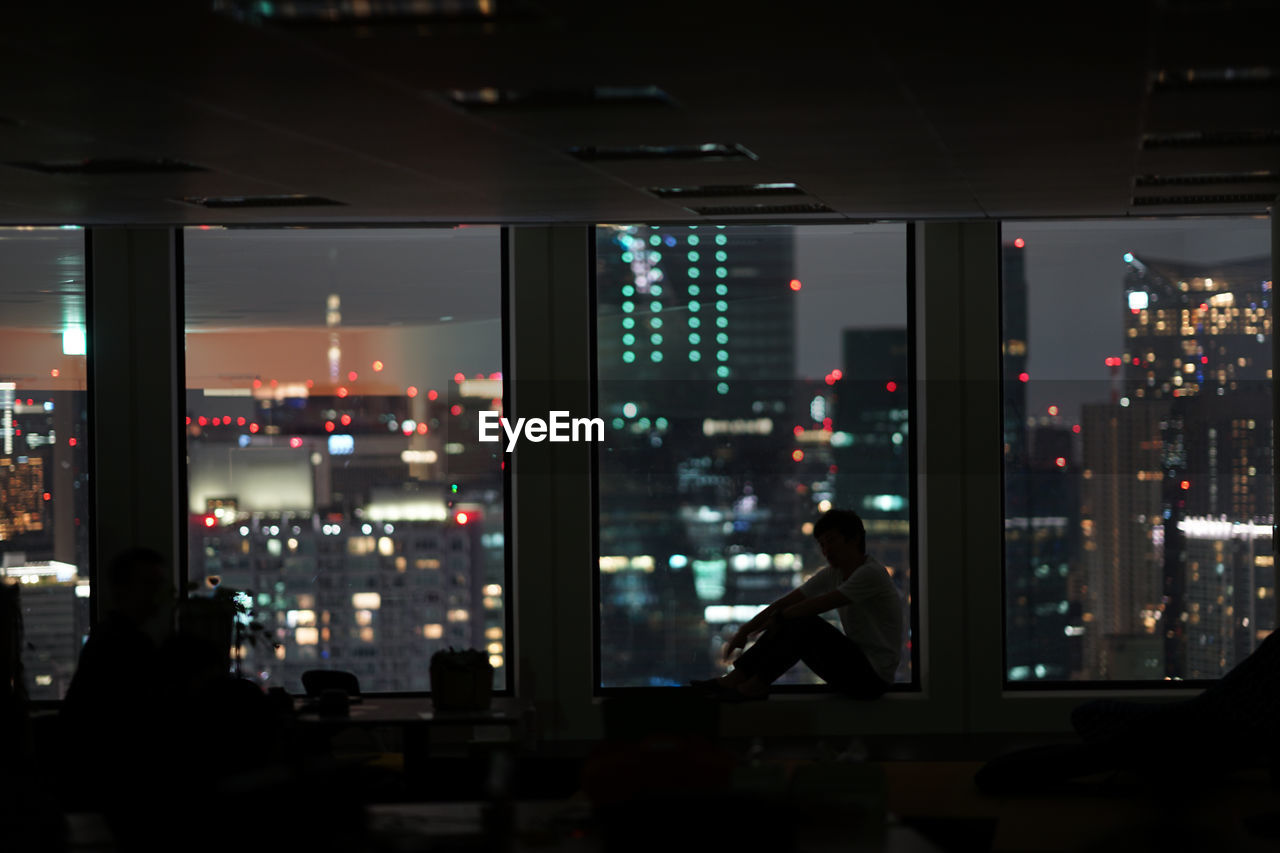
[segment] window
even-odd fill
[[[809,525],[827,507],[848,507],[860,512],[868,529],[868,550],[891,569],[908,613],[912,602],[910,376],[905,227],[703,226],[600,227],[596,243],[598,410],[606,425],[599,466],[599,685],[606,688],[678,684],[718,672],[721,645],[738,626],[822,565]],[[897,679],[912,680],[908,634]],[[816,677],[799,666],[783,682],[810,683]]]
[[[4,327],[0,342],[0,580],[19,585],[26,644],[23,657],[27,690],[32,699],[60,699],[65,694],[89,629],[89,506],[84,235],[80,228],[0,228],[0,260],[6,272],[0,279],[0,311]]]
[[[1005,502],[1006,678],[1013,684],[1035,681],[1213,679],[1241,661],[1274,627],[1270,231],[1265,218],[1005,224],[1003,244],[1003,357]]]
[[[470,228],[446,230],[186,230],[186,340],[190,577],[202,595],[217,585],[250,592],[253,611],[279,644],[273,653],[255,652],[244,668],[266,682],[298,691],[301,672],[313,668],[349,669],[369,692],[428,690],[430,654],[447,646],[488,649],[499,689],[506,685],[507,633],[504,475],[499,445],[477,442],[477,417],[501,408],[503,400],[500,241],[499,229]]]

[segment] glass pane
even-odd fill
[[[1275,626],[1273,553],[1270,226],[1265,219],[1006,223],[1004,246],[1004,376],[1007,677],[1010,681],[1216,679],[1247,655]]]
[[[855,509],[868,530],[867,550],[890,569],[908,613],[911,598],[909,398],[905,226],[786,226],[602,227],[597,230],[599,411],[606,424],[599,478],[599,594],[601,687],[680,684],[722,672],[721,646],[739,625],[823,565],[810,525],[829,506]],[[783,683],[817,683],[816,675],[799,665],[781,679]],[[908,634],[896,678],[911,680]]]
[[[19,584],[26,643],[23,653],[26,686],[32,699],[60,699],[65,694],[89,628],[88,523],[89,498],[84,233],[77,227],[58,228],[0,228],[0,327],[0,526],[0,554],[5,582]]]
[[[498,445],[477,442],[477,414],[502,406],[502,355],[500,231],[494,227],[446,230],[186,230],[186,341],[190,575],[198,595],[216,594],[214,587],[250,593],[245,600],[278,647],[258,643],[247,648],[240,669],[270,685],[300,692],[302,673],[312,668],[353,671],[366,692],[428,690],[430,655],[448,646],[488,650],[499,690],[505,685],[507,651],[504,475]]]

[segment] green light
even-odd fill
[[[663,355],[661,351],[656,351],[651,352],[650,357],[654,363],[658,363],[662,361]]]
[[[693,279],[697,279],[700,275],[700,270],[695,267],[691,267],[688,271],[689,278]]]
[[[701,353],[695,350],[691,350],[688,354],[689,360],[692,362],[696,362],[700,361],[701,357]]]
[[[715,270],[715,275],[719,278],[723,279],[727,277],[727,269],[723,267],[717,267]]]
[[[623,335],[622,340],[625,346],[633,346],[635,342],[635,336],[629,333]]]
[[[716,244],[722,246],[727,243],[727,239],[726,235],[722,234],[717,234],[715,238]]]
[[[659,333],[653,333],[650,337],[651,343],[656,346],[662,344],[663,340],[663,336]]]
[[[698,226],[694,225],[689,225],[691,226],[688,226],[690,230],[697,230]]]
[[[722,365],[717,367],[717,376],[721,378],[727,378],[730,373],[729,367]]]
[[[722,345],[727,344],[729,339],[727,334],[722,332],[717,334],[716,338],[717,342]]]
[[[626,285],[621,288],[621,292],[623,296],[628,297],[633,296],[635,291],[634,287],[630,285]]]
[[[660,429],[666,429],[668,426],[668,422],[666,418],[660,417],[656,419],[655,425]]]
[[[722,296],[727,295],[727,285],[721,284],[716,286],[716,294]]]
[[[687,258],[690,262],[695,263],[700,260],[700,254],[696,251],[689,251],[687,254]]]
[[[649,239],[650,245],[655,247],[660,245],[662,241],[660,235],[651,235]]]
[[[631,263],[634,257],[631,252],[623,252],[621,256],[621,260],[625,263]]]
[[[700,343],[701,339],[700,334],[696,333],[690,333],[688,336],[688,342],[692,345],[696,345]]]
[[[688,308],[690,312],[697,313],[701,307],[699,302],[695,300],[691,300],[688,304]]]
[[[618,418],[614,418],[612,421],[612,425],[614,429],[622,429],[625,425],[624,419]]]
[[[651,295],[658,296],[662,295],[662,286],[655,284],[651,286]]]
[[[717,384],[717,392],[722,395],[726,395],[729,391],[729,387],[727,383],[722,383]]]
[[[634,309],[634,303],[630,301],[624,301],[621,306],[624,313],[631,313]]]
[[[637,422],[638,426],[643,429],[648,429],[651,424],[650,420],[647,418],[640,418]]]
[[[727,311],[728,305],[726,301],[722,300],[718,300],[715,304],[716,310],[720,312]]]
[[[657,313],[662,310],[662,305],[660,301],[655,300],[650,303],[649,307],[652,312]]]
[[[700,289],[698,285],[690,285],[688,288],[688,292],[690,296],[696,296],[700,294]]]
[[[634,328],[635,322],[634,318],[630,317],[623,317],[622,324],[624,329],[630,329]]]
[[[700,241],[697,235],[689,235],[687,238],[687,243],[691,246],[697,246]]]
[[[719,328],[726,328],[728,325],[728,321],[726,317],[721,316],[716,318],[716,326]]]
[[[660,252],[652,251],[648,253],[648,258],[651,264],[658,264],[662,260],[662,256]]]
[[[623,361],[629,364],[635,361],[635,355],[633,351],[628,350],[623,352],[622,357]]]
[[[688,317],[688,326],[691,328],[699,328],[701,324],[700,318],[694,317]]]
[[[650,321],[651,328],[657,329],[662,327],[663,323],[662,319],[657,317],[653,317]]]
[[[723,362],[728,360],[728,355],[727,351],[723,350],[718,350],[716,353],[717,360]]]
[[[722,263],[727,260],[727,253],[722,250],[717,250],[715,253],[715,260]]]

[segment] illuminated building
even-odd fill
[[[24,657],[28,692],[32,699],[44,700],[61,699],[77,666],[81,645],[89,630],[89,581],[79,576],[75,565],[54,561],[29,561],[19,552],[4,553],[3,568],[0,572],[3,582],[21,584],[20,596],[27,648]]]

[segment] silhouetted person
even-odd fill
[[[900,596],[886,569],[865,551],[865,529],[860,517],[851,510],[830,510],[815,523],[813,533],[828,563],[801,586],[774,602],[741,627],[724,647],[726,660],[737,649],[743,649],[754,634],[764,630],[758,640],[735,661],[733,670],[721,678],[693,683],[725,701],[738,702],[766,698],[771,684],[799,660],[842,693],[861,699],[877,699],[892,685],[899,662],[903,628]],[[843,631],[837,629],[819,615],[837,608]]]

